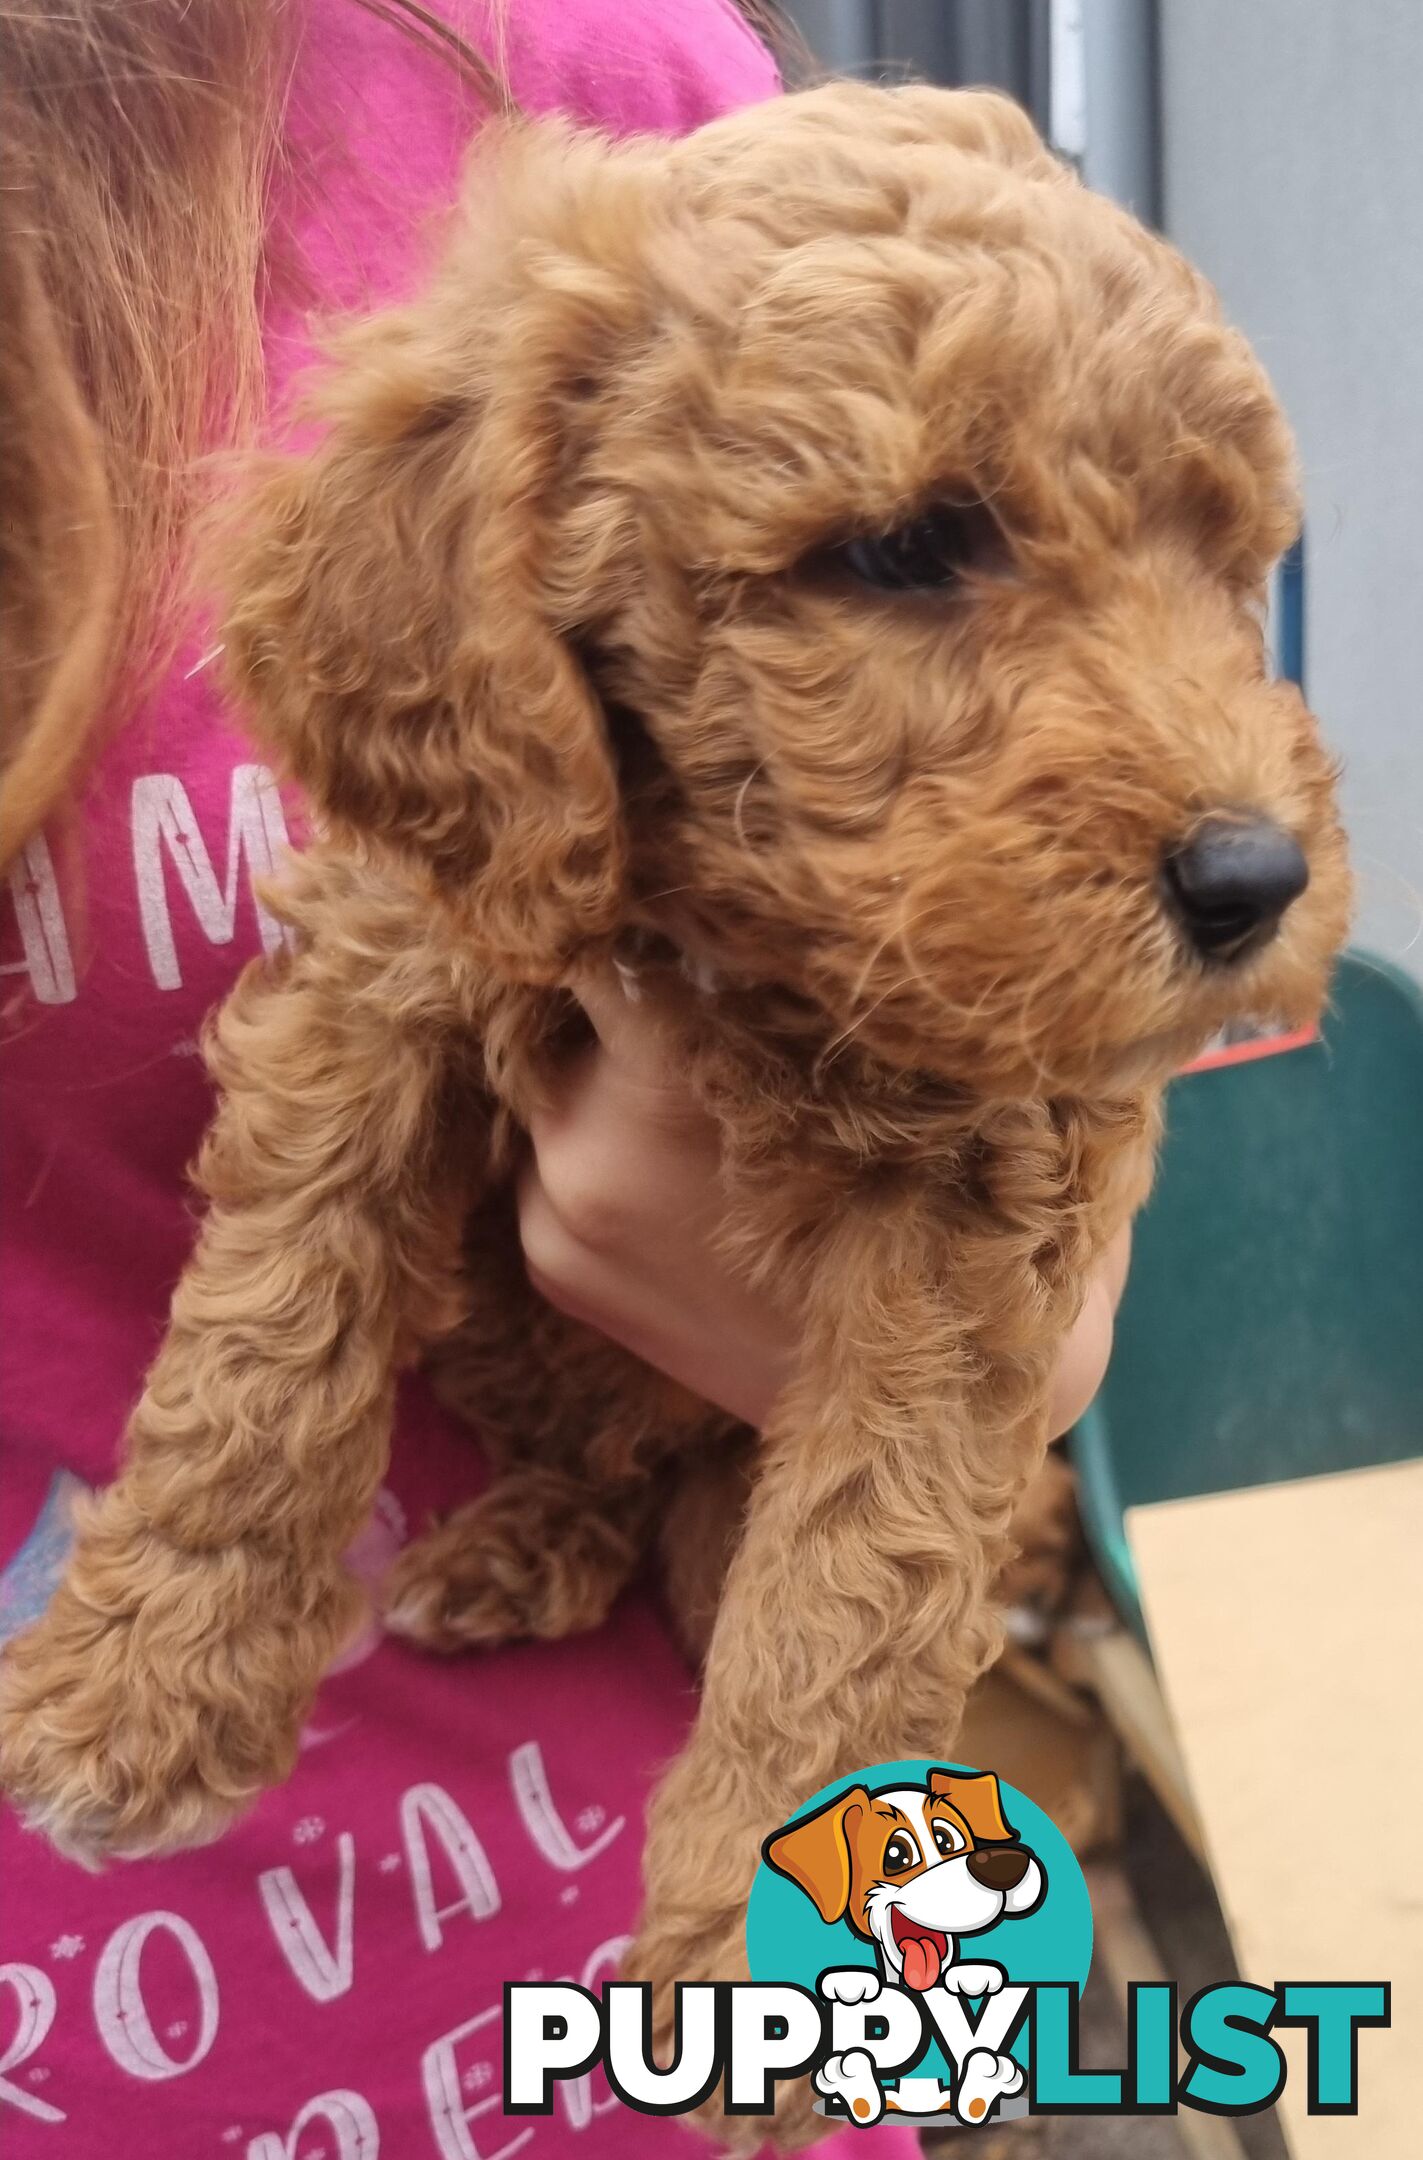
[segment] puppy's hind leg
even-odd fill
[[[668,1480],[670,1450],[726,1422],[710,1409],[604,1338],[553,1309],[533,1290],[523,1269],[512,1193],[500,1191],[479,1208],[467,1241],[466,1264],[472,1300],[468,1318],[431,1360],[436,1390],[476,1431],[495,1467],[487,1490],[432,1527],[399,1556],[385,1588],[386,1623],[395,1632],[437,1651],[454,1651],[523,1638],[556,1638],[598,1627],[646,1555]]]
[[[599,1627],[637,1567],[644,1552],[655,1493],[650,1480],[599,1491],[587,1478],[549,1466],[530,1465],[498,1477],[484,1494],[442,1519],[400,1554],[387,1580],[384,1599],[387,1628],[433,1651],[453,1652],[529,1638],[557,1639]]]

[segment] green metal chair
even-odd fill
[[[1404,1459],[1423,1453],[1423,991],[1389,965],[1355,952],[1341,961],[1321,1039],[1303,1048],[1181,1076],[1168,1093],[1166,1141],[1156,1191],[1140,1221],[1112,1365],[1101,1395],[1071,1439],[1085,1528],[1115,1603],[1141,1640],[1145,1634],[1123,1513],[1135,1504],[1241,1488]]]

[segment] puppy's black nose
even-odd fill
[[[974,1850],[967,1856],[966,1867],[971,1877],[982,1886],[1005,1893],[1021,1882],[1029,1867],[1029,1854],[1021,1847],[999,1847]]]
[[[1216,818],[1205,821],[1183,847],[1168,857],[1163,871],[1168,899],[1188,939],[1200,957],[1223,962],[1241,958],[1270,941],[1286,909],[1306,888],[1310,872],[1303,851],[1291,835],[1271,820]]]

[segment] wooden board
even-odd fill
[[[1279,2108],[1295,2160],[1416,2160],[1423,2151],[1423,1461],[1132,1510],[1126,1519],[1159,1676],[1177,1728],[1215,1879],[1243,1978],[1267,1986],[1283,1980],[1391,1981],[1393,2028],[1360,2033],[1360,2112],[1356,2118],[1307,2115],[1303,2033],[1281,2034],[1291,2073]]]

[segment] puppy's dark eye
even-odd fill
[[[934,1818],[931,1826],[935,1847],[942,1857],[951,1857],[968,1849],[966,1841],[953,1825],[943,1818]]]
[[[989,566],[1002,554],[1002,534],[991,512],[982,504],[938,504],[904,524],[880,534],[860,536],[844,542],[830,551],[830,562],[874,589],[892,592],[941,590],[954,584],[967,570]]]
[[[917,1844],[911,1835],[900,1830],[891,1837],[886,1847],[883,1866],[887,1875],[902,1873],[919,1862],[921,1857]]]

